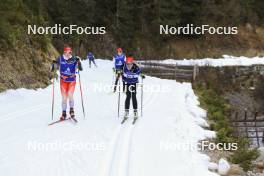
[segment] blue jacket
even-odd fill
[[[114,66],[116,70],[122,70],[125,63],[126,57],[124,53],[120,54],[122,55],[115,54],[117,55],[114,55],[113,60],[114,58]]]
[[[70,59],[66,60],[64,59],[63,55],[61,56],[57,59],[57,63],[59,67],[60,72],[60,76],[63,81],[68,82],[72,82],[76,81],[76,77],[75,73],[76,75],[77,63],[77,58],[74,56],[73,55]]]
[[[123,73],[122,77],[124,82],[126,83],[124,84],[134,84],[139,82],[139,78],[138,80],[140,73],[141,75],[141,69],[135,64],[134,63],[131,69],[132,70],[128,70],[127,65],[126,67],[126,63],[123,68]]]
[[[95,58],[94,56],[90,51],[87,56],[87,59],[92,60],[96,59]]]

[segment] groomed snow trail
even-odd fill
[[[102,175],[110,176],[129,175],[129,168],[130,154],[131,140],[132,140],[131,136],[133,133],[134,126],[133,128],[132,125],[125,124],[119,128],[118,127],[118,131],[115,137],[110,146],[109,150],[110,154],[109,154],[108,158],[106,158],[107,163],[106,164],[105,173]]]
[[[144,116],[139,118],[135,125],[132,125],[132,111],[129,119],[122,126],[121,124],[125,94],[121,93],[121,117],[117,119],[117,94],[109,94],[112,78],[112,62],[103,60],[97,60],[98,68],[89,69],[87,60],[83,62],[84,70],[81,74],[86,112],[86,120],[83,119],[80,99],[79,84],[76,85],[75,100],[76,116],[80,123],[75,125],[69,121],[64,122],[51,126],[46,125],[51,122],[51,86],[45,89],[31,90],[20,89],[8,91],[0,94],[0,104],[2,116],[0,118],[0,174],[7,176],[33,176],[37,175],[62,176],[143,176],[149,175],[154,176],[173,176],[177,175],[186,176],[211,176],[216,175],[208,171],[207,166],[209,158],[195,150],[174,148],[178,144],[185,144],[196,145],[199,140],[214,136],[213,132],[202,129],[199,125],[206,123],[204,119],[205,112],[198,107],[199,103],[193,92],[190,84],[149,77],[144,80]],[[60,114],[60,100],[59,85],[56,81],[55,90],[55,120]],[[140,104],[140,90],[137,96]]]
[[[153,60],[149,62],[157,63],[172,64],[183,65],[187,66],[189,65],[208,66],[218,67],[229,66],[249,66],[258,64],[263,65],[264,63],[264,58],[262,57],[258,57],[258,56],[250,58],[242,56],[238,57],[226,55],[222,55],[224,56],[221,58],[215,59],[211,58],[197,59],[188,59],[178,60],[174,59],[158,60]]]

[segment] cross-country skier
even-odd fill
[[[96,63],[95,62],[95,58],[92,52],[88,52],[87,58],[89,61],[89,68],[91,68],[91,63],[92,63],[97,67]]]
[[[53,60],[52,71],[54,71],[54,69],[59,69],[60,73],[60,86],[62,98],[62,114],[60,118],[60,120],[65,120],[66,118],[67,103],[69,99],[69,103],[70,109],[69,113],[71,117],[74,117],[74,100],[73,96],[75,88],[76,82],[76,73],[77,69],[81,71],[82,71],[82,67],[79,56],[73,56],[72,53],[72,49],[69,47],[64,47],[64,53],[54,61]]]
[[[146,77],[141,73],[141,69],[134,63],[134,58],[132,57],[127,57],[126,62],[123,68],[123,75],[122,75],[125,86],[126,99],[125,100],[125,113],[124,117],[123,122],[128,118],[129,114],[130,102],[132,98],[132,103],[134,111],[134,122],[138,117],[138,113],[137,109],[138,107],[136,94],[137,92],[137,84],[139,81],[139,76],[141,76],[143,80]]]
[[[116,77],[114,87],[114,92],[116,92],[116,88],[119,80],[121,76],[124,65],[126,60],[126,56],[123,52],[121,48],[118,48],[117,50],[117,54],[114,55],[113,59],[114,63],[114,67],[113,69],[115,73]]]

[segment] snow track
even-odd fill
[[[121,126],[120,126],[116,135],[117,135],[111,143],[109,150],[110,154],[108,155],[109,157],[110,158],[106,159],[108,162],[106,165],[106,171],[104,175],[107,176],[129,176],[129,166],[131,147],[132,136],[134,128],[135,127],[130,124],[125,124]],[[130,123],[129,119],[126,123]]]
[[[109,94],[110,90],[97,91],[98,84],[111,85],[112,77],[112,63],[104,60],[97,60],[98,68],[88,69],[88,62],[83,62],[84,70],[81,74],[86,114],[86,120],[83,119],[78,83],[75,91],[75,105],[76,117],[79,123],[75,125],[71,122],[59,123],[52,126],[47,125],[51,120],[51,95],[52,85],[45,89],[31,90],[21,89],[8,91],[0,94],[0,107],[6,107],[1,109],[0,124],[0,174],[7,176],[47,176],[135,176],[173,176],[177,175],[186,176],[215,176],[207,170],[208,157],[196,151],[167,149],[161,147],[161,143],[172,144],[189,142],[196,145],[199,140],[214,136],[213,132],[202,129],[199,125],[205,123],[203,119],[205,112],[198,107],[198,102],[189,84],[149,77],[144,80],[144,87],[153,87],[163,86],[167,87],[166,92],[152,91],[144,91],[144,115],[137,120],[136,125],[132,125],[133,118],[131,110],[129,119],[122,125],[121,124],[124,106],[125,94],[121,93],[120,118],[117,118],[117,94]],[[55,83],[55,102],[54,121],[58,119],[61,112],[59,82]],[[137,94],[138,99],[139,115],[141,106],[140,102],[141,94],[140,88]],[[45,148],[50,144],[56,144],[55,148]],[[35,144],[41,148],[30,147],[29,143]],[[79,147],[88,145],[88,149]]]

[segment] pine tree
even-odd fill
[[[117,2],[116,7],[117,5],[116,11],[115,28],[115,34],[119,36],[118,38],[120,42],[121,45],[131,47],[135,32],[136,32],[137,19],[135,17],[136,12],[137,14],[133,0],[117,0]]]

